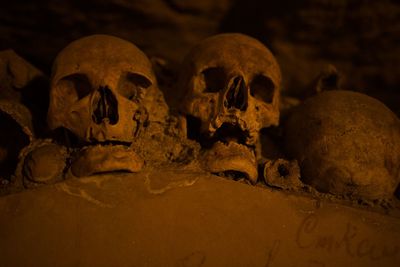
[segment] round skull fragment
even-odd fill
[[[211,172],[220,172],[221,170],[242,172],[249,179],[255,183],[257,176],[257,162],[254,148],[258,142],[260,128],[277,125],[279,120],[279,103],[281,75],[279,65],[270,51],[261,43],[255,39],[242,34],[219,34],[206,39],[192,49],[185,59],[181,69],[178,88],[184,95],[181,110],[188,117],[188,137],[199,140],[203,148],[211,150],[224,150],[212,152],[216,157],[215,164],[209,165],[206,169]],[[236,155],[236,162],[241,161],[241,164],[224,164],[227,162],[223,155]],[[251,151],[244,153],[243,149]],[[217,170],[211,166],[218,166]],[[229,154],[226,150],[232,150]]]
[[[300,179],[300,169],[296,160],[290,161],[283,159],[278,159],[270,161],[272,160],[267,161],[264,167],[264,179],[267,185],[273,187],[288,190],[301,190],[304,185],[302,183]]]
[[[40,184],[49,184],[61,181],[64,177],[64,173],[66,168],[69,155],[66,147],[54,143],[50,140],[36,140],[28,147],[26,147],[22,153],[23,159],[20,164],[22,164],[18,170],[22,175],[25,188],[26,187],[34,187]]]
[[[131,43],[116,37],[105,35],[94,35],[74,41],[61,51],[54,62],[52,73],[48,119],[49,127],[53,130],[60,128],[66,129],[76,137],[81,145],[105,146],[94,151],[101,153],[110,153],[116,150],[110,146],[124,146],[128,149],[118,149],[118,154],[125,153],[128,158],[133,152],[130,146],[133,140],[141,135],[150,123],[164,123],[168,110],[161,92],[158,88],[150,61],[144,53]],[[126,167],[108,162],[106,160],[117,160],[112,157],[103,157],[102,163],[89,172],[102,172],[102,167],[107,172],[112,171],[109,166],[117,166],[124,170],[132,170],[131,166]],[[78,156],[79,165],[92,153],[83,153],[81,160]],[[93,161],[87,164],[92,166]]]
[[[333,194],[367,200],[384,199],[392,196],[400,180],[400,120],[386,106],[374,98],[356,92],[335,90],[323,92],[307,100],[295,110],[285,126],[285,144],[288,154],[298,160],[304,181],[322,192],[328,192]]]

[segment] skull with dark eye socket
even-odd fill
[[[140,101],[144,99],[147,88],[148,88],[152,85],[150,81],[146,78],[140,75],[141,74],[130,73],[126,73],[120,80],[118,86],[120,94],[127,98],[128,99],[135,102],[136,103],[140,103]]]
[[[250,37],[240,34],[221,34],[206,39],[192,49],[185,59],[180,73],[179,90],[186,93],[180,110],[188,116],[188,136],[199,140],[202,144],[203,148],[210,149],[209,160],[205,160],[206,168],[213,172],[235,169],[239,171],[244,170],[246,177],[253,181],[257,179],[256,162],[254,148],[258,142],[260,129],[279,124],[279,104],[281,75],[279,65],[270,51],[258,41]],[[254,159],[248,164],[243,163],[245,158]],[[216,157],[222,159],[216,161]]]
[[[136,137],[141,133],[141,129],[151,122],[164,121],[168,113],[168,109],[158,88],[151,64],[146,55],[130,42],[115,37],[104,35],[93,35],[73,42],[61,51],[54,62],[50,94],[50,105],[48,115],[48,123],[51,129],[63,128],[68,130],[81,144],[106,146],[111,145],[124,146],[123,150],[129,146]],[[118,154],[113,147],[114,155]],[[97,153],[91,152],[89,157]]]
[[[148,120],[162,120],[159,114],[150,111],[155,110],[152,104],[167,113],[167,106],[155,102],[161,94],[157,87],[157,83],[152,70],[151,64],[145,54],[132,44],[124,40],[115,37],[103,35],[94,35],[74,41],[60,52],[54,63],[50,95],[50,106],[48,116],[49,125],[52,130],[61,127],[69,130],[80,140],[86,142],[103,142],[107,141],[132,142],[138,129],[143,126],[144,121],[137,121],[136,111],[148,113]]]

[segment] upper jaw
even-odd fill
[[[239,125],[230,123],[223,123],[216,131],[212,133],[211,138],[214,142],[220,141],[220,142],[224,143],[228,143],[232,142],[243,145],[248,145],[248,142],[250,138],[250,132],[244,129]]]
[[[133,134],[129,134],[124,131],[119,131],[121,130],[117,129],[123,125],[117,125],[117,127],[113,127],[105,124],[98,125],[92,125],[87,128],[83,142],[89,145],[92,144],[112,144],[114,143],[119,144],[123,144],[123,145],[132,143],[133,139],[134,139]],[[139,129],[139,125],[132,125],[135,132]]]
[[[224,143],[231,142],[231,141],[245,146],[251,148],[255,146],[258,135],[258,131],[251,129],[246,121],[235,116],[231,117],[227,117],[221,118],[223,119],[218,118],[210,123],[208,129],[207,134],[210,140],[216,141],[220,141]]]
[[[61,128],[55,133],[54,137],[56,141],[69,147],[76,149],[81,149],[87,147],[93,146],[105,147],[118,146],[127,148],[131,148],[133,141],[129,138],[120,138],[117,136],[113,138],[109,135],[105,135],[100,138],[96,138],[96,136],[88,136],[91,138],[82,138],[78,135],[74,133],[67,128]]]

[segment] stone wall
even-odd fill
[[[370,0],[313,0],[299,1],[225,0],[221,1],[201,0],[161,0],[145,1],[113,0],[61,1],[40,0],[36,1],[10,1],[0,9],[0,49],[12,48],[46,73],[50,72],[52,61],[59,50],[69,42],[85,35],[96,33],[112,34],[132,41],[151,56],[163,58],[175,65],[193,44],[207,36],[220,32],[241,32],[257,37],[265,43],[276,53],[283,70],[285,91],[291,95],[302,96],[307,91],[322,68],[328,64],[333,64],[345,75],[345,88],[366,92],[381,99],[396,111],[400,98],[397,92],[400,82],[400,49],[397,45],[400,39],[400,5],[393,0],[374,1]]]

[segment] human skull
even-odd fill
[[[248,154],[243,147],[254,147],[258,141],[260,128],[278,125],[279,119],[279,105],[281,74],[279,66],[273,55],[262,43],[248,36],[237,34],[219,34],[206,39],[192,49],[184,60],[178,85],[179,89],[184,95],[181,108],[183,113],[199,121],[198,134],[207,139],[215,139],[211,142],[222,141],[227,144],[229,150],[237,150],[239,153],[215,153],[218,154],[241,155],[245,158]],[[256,168],[253,163],[248,162],[252,169]],[[258,178],[251,175],[253,181]],[[236,144],[242,145],[241,149]]]
[[[259,41],[243,34],[219,34],[206,39],[191,50],[184,62],[179,86],[186,92],[182,108],[185,113],[199,119],[201,123],[200,132],[212,135],[225,123],[235,125],[248,134],[245,143],[254,146],[261,128],[278,125],[279,119],[279,102],[281,75],[279,65],[270,51]]]
[[[150,61],[144,53],[131,43],[116,37],[105,35],[94,35],[74,41],[61,51],[55,60],[52,73],[50,95],[50,103],[48,115],[48,124],[51,129],[63,128],[68,130],[84,145],[72,163],[71,169],[73,176],[87,176],[104,172],[121,171],[136,172],[140,170],[143,165],[143,160],[137,156],[131,146],[133,141],[137,138],[149,127],[153,124],[163,124],[168,113],[168,109],[156,81]],[[78,166],[86,166],[84,170]]]
[[[54,62],[51,82],[50,99],[50,105],[48,115],[48,124],[51,129],[62,127],[68,129],[80,139],[87,142],[97,142],[114,141],[131,142],[139,134],[141,127],[150,121],[162,121],[167,112],[167,108],[161,93],[158,89],[155,77],[153,73],[151,64],[146,55],[134,45],[129,42],[116,37],[104,35],[94,35],[74,41],[61,51]]]
[[[303,181],[320,191],[342,196],[367,200],[374,200],[391,198],[400,181],[400,122],[396,115],[383,104],[376,99],[360,93],[341,90],[332,90],[323,92],[306,100],[303,104],[298,107],[289,118],[285,126],[285,147],[289,156],[295,158],[299,162]]]

